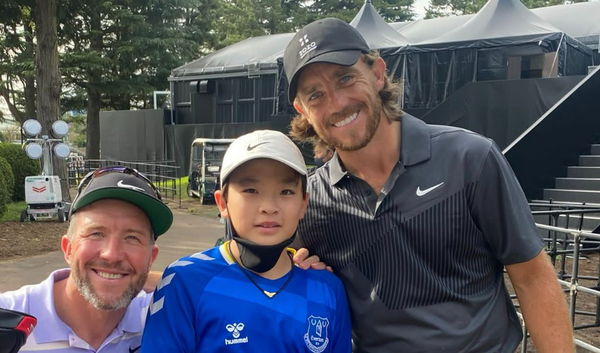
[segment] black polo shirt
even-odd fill
[[[401,158],[378,196],[366,182],[345,171],[337,155],[309,178],[309,209],[299,228],[299,236],[305,246],[333,268],[343,280],[349,297],[358,352],[513,352],[522,337],[519,322],[503,281],[503,265],[522,262],[534,258],[543,248],[543,243],[537,231],[526,199],[509,165],[493,141],[469,131],[453,127],[429,125],[405,113],[401,122]]]

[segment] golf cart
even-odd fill
[[[214,203],[214,191],[218,189],[220,182],[219,178],[222,161],[225,153],[229,145],[234,139],[217,139],[197,138],[192,142],[190,156],[189,180],[187,190],[188,196],[199,198],[202,204]]]

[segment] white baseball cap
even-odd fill
[[[303,176],[307,176],[307,171],[304,159],[299,149],[290,138],[278,131],[270,130],[256,130],[256,131],[240,136],[230,144],[224,156],[220,174],[221,186],[230,174],[238,167],[246,162],[254,159],[265,158],[274,160],[282,163],[288,166]]]

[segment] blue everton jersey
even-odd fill
[[[181,259],[168,266],[156,291],[150,308],[142,341],[142,353],[189,352],[275,352],[279,353],[308,352],[318,353],[322,352],[351,353],[351,327],[345,291],[340,280],[328,271],[303,270],[294,266],[290,273],[277,280],[269,280],[247,271],[262,289],[276,293],[292,275],[290,282],[272,298],[267,297],[242,271],[227,252],[226,244]]]

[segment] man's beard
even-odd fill
[[[116,311],[127,307],[131,301],[142,289],[146,281],[148,274],[146,273],[142,274],[136,282],[130,284],[126,290],[122,294],[119,298],[111,300],[105,300],[98,295],[92,285],[91,282],[87,276],[82,276],[77,266],[73,266],[72,273],[74,279],[77,287],[82,297],[98,310],[107,311]],[[104,268],[116,267],[103,264]]]
[[[372,102],[372,107],[373,109],[367,122],[365,135],[360,140],[358,136],[349,143],[344,143],[330,136],[322,136],[325,134],[319,134],[321,139],[331,146],[333,146],[336,150],[345,151],[356,151],[361,149],[367,145],[371,141],[377,130],[381,120],[382,105],[377,96]],[[357,110],[357,106],[355,105],[348,109],[344,109],[341,113],[337,113],[338,116],[344,117],[349,115]],[[361,110],[366,104],[361,104],[358,108]]]

